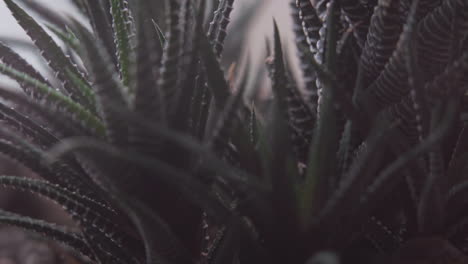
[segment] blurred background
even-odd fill
[[[229,51],[246,52],[251,56],[254,56],[253,61],[258,61],[258,56],[264,55],[266,37],[271,35],[273,17],[278,23],[281,29],[289,29],[290,24],[289,19],[289,1],[285,0],[236,0],[232,16],[231,27],[236,29],[240,28],[248,30],[247,36],[242,32],[233,32],[229,34],[225,49]],[[35,52],[28,37],[12,16],[6,7],[4,2],[0,0],[0,40],[12,46],[31,62],[35,66],[39,66],[47,76],[47,73],[42,66],[44,62]],[[73,5],[67,0],[17,0],[18,3],[38,3],[64,16],[70,15],[75,16],[78,14]],[[226,55],[225,62],[236,59],[238,54],[235,53]],[[282,30],[283,38],[288,38],[289,30]],[[253,19],[244,19],[246,15]],[[2,82],[6,81],[5,78],[1,78]],[[23,4],[23,8],[29,5]],[[248,46],[247,50],[242,48]],[[248,38],[248,43],[245,42]]]

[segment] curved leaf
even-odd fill
[[[34,219],[27,217],[0,210],[0,222],[10,225],[19,227],[24,229],[30,231],[44,235],[44,236],[63,244],[71,248],[76,251],[83,256],[94,260],[95,258],[92,251],[83,238],[79,235],[75,233],[71,232],[64,228],[41,220]]]
[[[87,97],[80,90],[73,86],[69,80],[65,70],[68,69],[72,71],[86,82],[79,71],[77,69],[64,54],[60,48],[47,33],[43,30],[39,24],[22,9],[11,0],[4,0],[7,6],[11,11],[13,15],[29,36],[37,47],[41,50],[42,55],[47,61],[50,67],[53,69],[57,76],[62,82],[63,87],[67,94],[68,94],[79,103],[80,103],[92,110],[93,106]]]
[[[51,31],[70,48],[74,51],[78,51],[79,41],[73,33],[67,27],[63,30],[57,28],[53,26],[47,26],[47,28]]]
[[[233,7],[235,0],[223,0],[222,4],[223,8],[221,12],[221,16],[219,22],[219,24],[217,28],[217,32],[215,37],[210,39],[213,46],[214,51],[215,55],[219,58],[221,57],[224,45],[224,42],[227,35],[227,30],[230,20],[230,15],[233,9]]]
[[[122,161],[127,161],[158,173],[158,178],[170,185],[174,187],[192,203],[204,209],[209,214],[222,222],[229,218],[231,212],[226,208],[210,193],[206,192],[206,188],[199,180],[192,177],[181,170],[173,167],[158,160],[142,156],[136,153],[124,153],[110,145],[106,144],[102,142],[90,139],[75,139],[65,140],[49,151],[48,160],[52,162],[65,155],[70,152],[74,152],[80,150],[86,150],[100,153],[104,155],[120,159]]]
[[[299,59],[302,72],[306,95],[308,97],[306,101],[310,108],[314,110],[314,115],[317,108],[317,104],[318,98],[316,82],[316,74],[311,64],[308,55],[302,50],[310,44],[307,38],[304,34],[303,26],[303,22],[301,18],[301,10],[297,7],[296,0],[291,0],[291,4],[293,23],[293,30],[295,34],[295,42],[298,47],[297,52]]]
[[[354,0],[348,0],[340,2],[340,4],[344,14],[349,21],[351,28],[359,46],[363,49],[365,49],[365,45],[368,34],[371,16],[371,12],[360,1]]]
[[[49,82],[33,67],[25,60],[22,57],[7,46],[0,42],[0,60],[6,65],[17,70],[18,72],[22,72],[43,83],[49,86],[51,86]],[[44,97],[41,93],[34,90],[34,87],[31,87],[31,85],[25,82],[19,82],[23,90],[27,95],[36,100],[40,101]]]
[[[53,102],[53,105],[46,106],[57,110],[70,118],[85,129],[90,130],[99,135],[103,132],[103,128],[99,119],[91,112],[76,102],[45,84],[33,78],[25,73],[16,70],[4,64],[0,64],[0,72],[1,72],[20,82],[24,82],[32,87],[34,87],[38,93],[42,94],[49,102]]]
[[[376,79],[385,66],[395,48],[402,29],[402,25],[399,17],[398,0],[380,0],[378,5],[375,10],[370,21],[369,31],[361,57],[360,62],[361,78],[358,84],[364,90],[370,83]]]
[[[124,246],[132,246],[134,249],[139,243],[121,231],[111,220],[101,215],[99,211],[114,215],[114,212],[110,211],[107,207],[94,200],[76,192],[71,191],[49,183],[45,181],[24,178],[12,176],[1,176],[0,178],[0,185],[14,189],[33,192],[46,197],[57,203],[72,216],[72,218],[82,224],[86,236],[91,241],[106,244],[110,244],[105,246],[108,250],[112,250],[113,254],[122,258],[131,259],[125,252]]]
[[[401,155],[393,162],[379,173],[373,182],[361,196],[360,198],[361,208],[367,208],[375,196],[381,191],[383,191],[384,186],[388,191],[389,186],[393,186],[402,179],[403,174],[398,172],[404,169],[407,164],[416,159],[427,152],[444,137],[453,121],[454,121],[455,115],[456,104],[453,99],[447,104],[445,112],[440,124],[435,128],[429,136],[417,145],[409,149],[408,151]]]
[[[301,22],[303,33],[306,39],[309,49],[311,53],[315,54],[318,48],[317,43],[320,39],[319,31],[322,27],[322,23],[319,18],[314,8],[309,0],[295,0],[297,10],[299,13],[298,15]]]
[[[85,135],[89,135],[93,134],[90,130],[86,130],[83,126],[71,119],[69,115],[56,109],[51,109],[46,106],[38,104],[27,97],[14,91],[8,87],[0,87],[0,97],[9,105],[21,106],[21,114],[33,117],[43,126],[47,128],[55,137],[59,138],[80,134]]]
[[[419,66],[423,70],[423,75],[426,81],[431,79],[436,74],[442,72],[445,67],[449,64],[451,58],[451,54],[454,54],[453,46],[454,42],[459,40],[454,39],[454,28],[458,28],[457,23],[467,10],[465,1],[459,0],[449,0],[443,2],[442,5],[435,9],[419,22],[415,34],[417,34],[417,50]],[[363,95],[359,99],[358,103],[369,113],[375,113],[384,107],[399,100],[410,91],[406,84],[407,78],[407,71],[405,71],[405,46],[401,37],[397,47],[382,73]]]

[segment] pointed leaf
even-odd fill
[[[33,78],[49,86],[50,84],[40,73],[18,54],[11,49],[7,46],[0,42],[0,60],[6,65],[17,70],[17,71],[22,72],[27,74]],[[35,91],[33,87],[25,82],[19,82],[23,90],[27,95],[36,100],[40,101],[44,96],[39,92]]]
[[[84,1],[83,6],[88,16],[94,31],[104,44],[106,50],[111,57],[111,61],[114,63],[115,67],[118,67],[118,62],[115,43],[114,42],[114,37],[112,29],[112,25],[110,15],[110,8],[108,9],[103,5],[103,1],[95,0],[97,1]],[[105,1],[108,5],[108,0]]]
[[[49,65],[54,71],[59,79],[62,81],[64,90],[71,95],[73,99],[87,107],[92,107],[91,103],[88,100],[78,89],[71,84],[67,77],[65,69],[75,72],[74,73],[85,81],[81,74],[77,69],[64,54],[58,45],[53,40],[32,17],[30,17],[27,13],[11,0],[4,0],[7,6],[11,11],[13,15],[29,36],[37,47],[41,50],[43,56],[47,61]]]
[[[160,102],[164,108],[164,118],[166,118],[166,123],[171,118],[174,112],[174,108],[177,106],[180,95],[180,87],[178,86],[180,61],[180,56],[182,48],[182,41],[180,32],[180,28],[179,12],[181,7],[178,1],[166,1],[166,21],[167,29],[165,34],[166,40],[162,55],[158,83],[158,88],[162,92],[163,98]]]
[[[126,108],[128,104],[128,98],[124,98],[124,90],[122,82],[120,81],[109,57],[99,40],[94,38],[87,32],[76,24],[79,31],[78,33],[83,44],[82,48],[84,53],[86,54],[86,62],[93,80],[93,88],[95,89],[97,106],[99,113],[105,124],[105,129],[108,139],[112,142],[121,145],[126,145],[128,138],[128,128],[126,123],[122,121],[120,117],[112,110],[109,104],[115,104],[122,108]]]
[[[305,90],[307,94],[308,99],[306,101],[310,108],[314,110],[314,115],[317,108],[318,96],[317,92],[316,79],[316,74],[314,69],[309,60],[309,56],[302,50],[309,45],[307,38],[304,34],[303,26],[303,22],[301,18],[301,13],[299,9],[296,4],[296,0],[291,0],[291,4],[293,23],[293,28],[295,35],[295,40],[297,47],[298,45],[297,52],[299,58]]]
[[[23,82],[35,88],[37,92],[46,97],[49,102],[53,102],[53,105],[48,106],[56,109],[66,115],[86,129],[90,130],[98,134],[98,135],[102,133],[103,129],[102,125],[99,119],[88,110],[68,97],[64,95],[36,79],[22,72],[16,70],[4,64],[0,64],[0,72],[1,72],[18,81]]]
[[[336,154],[338,147],[339,134],[337,124],[337,113],[334,105],[336,98],[335,91],[330,88],[329,84],[325,83],[319,103],[320,110],[318,113],[317,126],[315,130],[310,150],[305,181],[302,188],[301,203],[301,214],[302,228],[309,228],[312,215],[323,202],[327,194],[328,179],[335,173],[337,173],[334,164],[336,164]],[[330,4],[330,11],[327,22],[327,47],[325,55],[325,60],[328,70],[334,71],[336,63],[336,41],[337,29],[336,25],[337,21],[337,2],[333,1]]]

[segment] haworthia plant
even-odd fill
[[[71,1],[80,11],[80,19],[55,14],[44,5],[16,0],[3,0],[19,24],[27,33],[54,74],[46,78],[17,52],[16,47],[0,43],[0,74],[19,83],[20,91],[3,84],[0,88],[0,154],[39,175],[40,179],[17,175],[0,175],[0,186],[45,197],[61,206],[77,224],[74,229],[0,210],[0,223],[20,227],[73,250],[81,263],[151,264],[156,263],[423,263],[428,255],[437,263],[466,263],[467,214],[468,108],[468,3],[464,0],[382,0],[376,1],[338,0],[290,0],[293,40],[288,43],[281,21],[273,23],[273,35],[269,32],[262,62],[237,60],[227,69],[220,60],[227,54],[240,54],[236,45],[225,45],[228,33],[249,43],[255,41],[243,36],[245,21],[236,21],[236,0],[119,0]],[[255,5],[255,13],[266,9],[261,4]],[[434,245],[442,245],[439,255],[435,254]],[[294,54],[287,52],[292,45],[297,50]],[[250,66],[265,63],[261,70]]]

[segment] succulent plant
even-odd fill
[[[58,16],[44,6],[27,1],[22,3],[46,21],[42,25],[14,0],[3,0],[29,36],[54,74],[49,81],[10,47],[0,43],[0,72],[18,82],[22,92],[2,87],[0,109],[1,129],[0,152],[35,172],[41,179],[7,175],[0,176],[0,185],[34,193],[58,203],[77,222],[78,230],[0,210],[0,222],[40,233],[73,249],[81,261],[95,263],[335,263],[412,263],[430,258],[440,261],[466,263],[467,216],[465,212],[467,191],[468,117],[468,2],[464,0],[390,0],[368,1],[346,0],[291,0],[291,10],[297,55],[284,52],[280,32],[275,21],[272,41],[268,40],[266,66],[274,96],[273,100],[244,96],[259,88],[259,74],[242,61],[230,68],[228,77],[220,63],[234,0],[207,1],[203,0],[130,1],[124,0],[73,0],[86,21]],[[425,254],[435,247],[444,251],[431,256]],[[61,47],[52,39],[52,34],[63,42]],[[300,73],[294,70],[293,63],[299,63]]]

